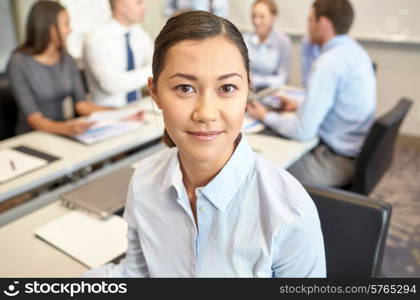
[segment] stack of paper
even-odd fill
[[[127,249],[127,224],[121,217],[114,215],[106,219],[98,219],[79,211],[72,211],[34,230],[35,235],[49,243],[82,263],[90,268],[96,268],[111,261],[125,253]]]
[[[247,116],[245,116],[244,119],[242,129],[241,131],[244,133],[256,133],[261,131],[266,127],[260,121],[256,120],[253,119]]]
[[[128,132],[139,128],[144,125],[145,121],[135,121],[125,120],[129,117],[140,111],[140,109],[136,108],[132,108],[128,109],[124,109],[104,111],[96,112],[90,115],[87,121],[90,122],[95,122],[95,124],[88,130],[81,134],[74,137],[79,141],[85,144],[91,144],[99,142]]]
[[[48,161],[16,150],[10,149],[0,149],[0,184],[10,180],[14,178],[29,172],[44,166],[48,164]]]

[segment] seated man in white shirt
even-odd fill
[[[147,84],[147,79],[151,74],[151,64],[153,52],[153,44],[150,37],[142,28],[139,23],[143,20],[146,9],[144,0],[110,0],[112,11],[112,18],[109,22],[93,31],[86,39],[84,47],[84,57],[87,77],[89,88],[95,103],[99,105],[117,107],[121,107],[131,102],[141,98],[141,94],[140,89]]]

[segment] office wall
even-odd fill
[[[5,72],[6,66],[10,56],[11,51],[17,46],[17,40],[14,21],[13,15],[12,3],[10,0],[0,0],[0,26],[1,30],[0,39],[0,73]]]
[[[24,38],[25,34],[25,26],[28,14],[31,7],[37,0],[13,0],[14,4],[14,8],[16,17],[17,28],[18,38],[19,42],[22,42]]]
[[[415,103],[402,127],[402,133],[416,136],[420,138],[420,44],[412,43],[413,44],[382,42],[363,40],[362,44],[368,52],[373,60],[377,63],[378,67],[377,80],[378,78],[378,115],[387,111],[403,96],[413,99]],[[143,26],[151,35],[153,39],[158,33],[165,21],[162,15],[162,7],[165,1],[163,0],[145,0],[148,7],[148,11]],[[253,1],[251,0],[230,0],[230,19],[234,21],[242,30],[248,30],[252,28],[249,18],[249,8]],[[293,67],[291,79],[291,83],[295,85],[300,85],[300,61],[299,50],[300,34],[293,36]],[[23,16],[26,19],[27,10],[35,0],[13,0],[16,2],[19,24],[24,24]],[[306,6],[301,8],[303,17],[306,17],[308,9]],[[413,11],[410,14],[420,15],[420,5],[417,12]],[[364,11],[365,16],[368,13],[375,14],[374,10],[368,12]]]

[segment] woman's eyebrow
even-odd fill
[[[241,78],[244,78],[238,73],[227,73],[229,74],[222,75],[217,79],[220,80],[224,80],[231,77],[237,76]]]
[[[177,73],[168,78],[171,79],[175,77],[179,77],[187,79],[192,81],[196,81],[199,79],[196,76],[188,74],[181,73]]]
[[[177,73],[173,75],[168,78],[171,79],[175,77],[179,77],[193,81],[197,81],[198,79],[196,76],[188,74],[182,73]],[[237,76],[241,78],[244,78],[238,73],[227,73],[229,74],[225,74],[218,77],[218,80],[224,80],[231,77]]]

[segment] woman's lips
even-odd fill
[[[218,137],[222,132],[223,131],[187,131],[187,133],[193,137],[195,139],[199,141],[212,141]]]

